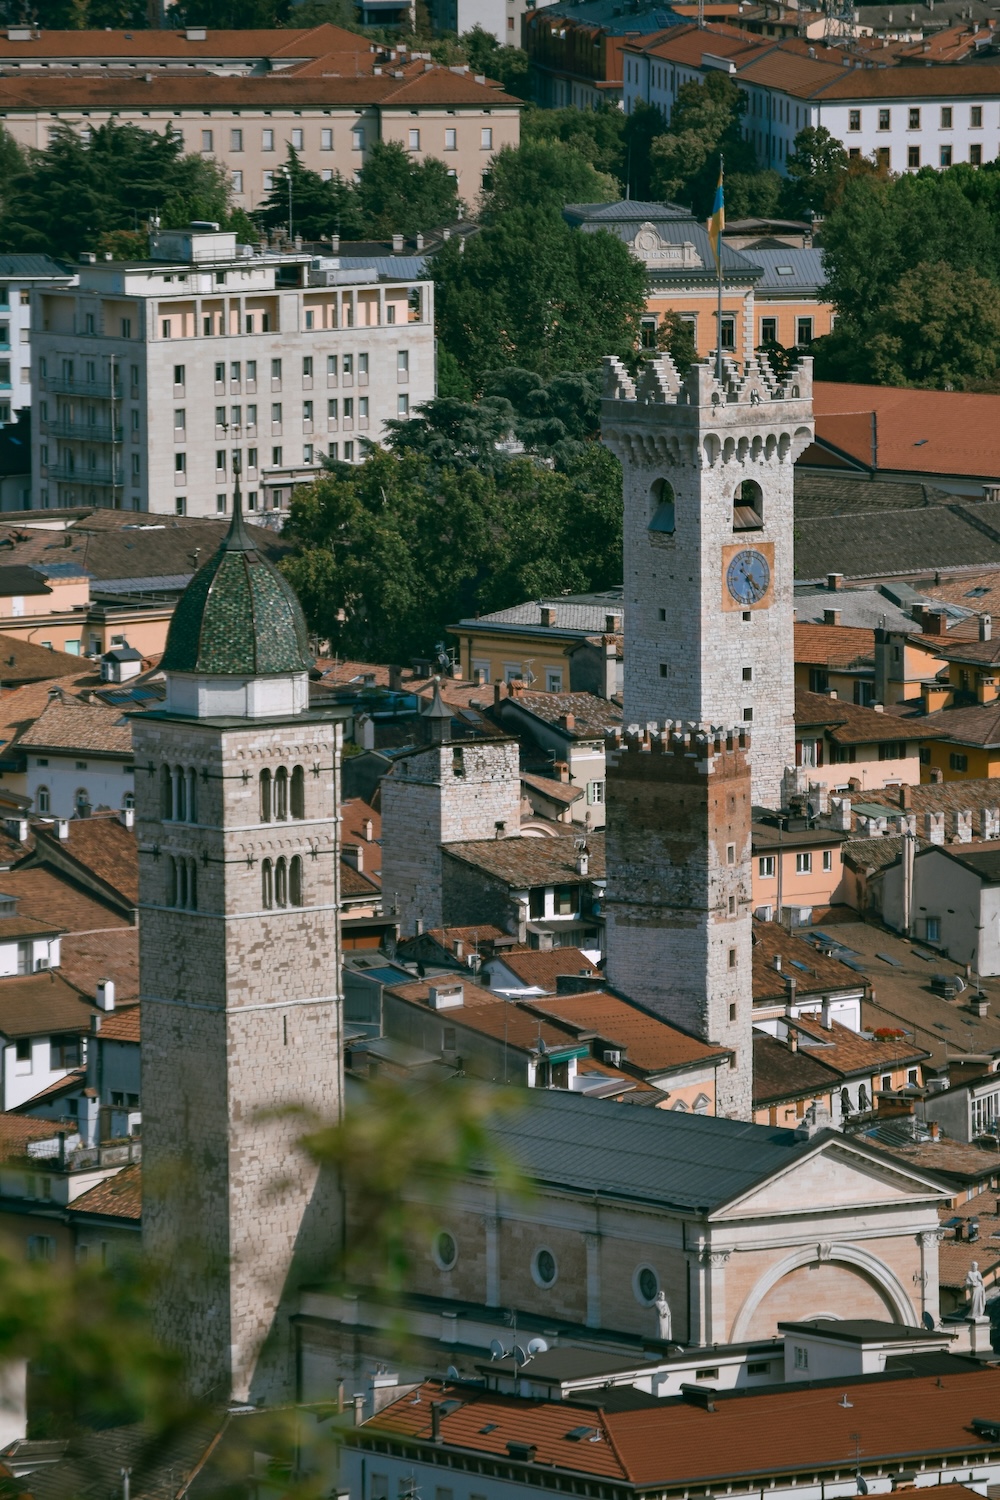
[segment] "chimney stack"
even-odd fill
[[[828,573],[827,585],[829,590],[834,591],[842,590],[844,575],[840,573]]]
[[[107,977],[98,981],[96,988],[96,1003],[99,1009],[106,1012],[112,1012],[115,1008],[115,982]]]
[[[983,614],[979,616],[978,627],[979,640],[983,642],[991,641],[992,636],[992,622],[991,615],[987,614]]]

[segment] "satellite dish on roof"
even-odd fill
[[[863,1476],[859,1471],[856,1476],[857,1488],[859,1495],[867,1495],[869,1492],[868,1486]]]
[[[545,1339],[540,1337],[535,1337],[528,1342],[528,1354],[532,1356],[547,1352],[549,1347]]]
[[[497,1339],[493,1339],[490,1344],[490,1354],[491,1360],[495,1360],[504,1357],[506,1352],[502,1343]]]
[[[460,1380],[460,1373],[455,1366],[452,1364],[447,1367],[446,1374],[446,1379],[449,1381],[456,1381]]]
[[[935,1327],[935,1321],[932,1314],[927,1310],[925,1310],[922,1316],[924,1327],[930,1331],[934,1331]]]
[[[530,1357],[521,1346],[515,1344],[512,1351],[513,1356],[516,1364],[520,1365],[524,1365],[528,1362]]]

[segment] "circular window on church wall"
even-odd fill
[[[638,1301],[645,1305],[652,1305],[659,1290],[659,1279],[655,1270],[650,1265],[641,1265],[636,1270],[633,1277],[633,1290]]]
[[[439,1268],[443,1270],[451,1270],[457,1262],[458,1254],[457,1243],[452,1235],[446,1231],[442,1231],[436,1237],[433,1248],[434,1259]]]
[[[541,1248],[535,1254],[532,1264],[532,1274],[536,1284],[543,1288],[551,1287],[557,1279],[557,1262],[552,1252],[545,1248]]]

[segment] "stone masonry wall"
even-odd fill
[[[137,831],[140,855],[144,1140],[144,1247],[165,1271],[156,1316],[163,1335],[185,1352],[194,1389],[221,1399],[278,1399],[294,1392],[288,1319],[299,1283],[326,1268],[338,1234],[337,1196],[297,1148],[302,1119],[281,1111],[293,1105],[337,1118],[342,1100],[339,989],[337,765],[340,733],[333,724],[305,719],[221,729],[210,721],[148,718],[135,720]],[[304,817],[264,823],[260,817],[259,772],[304,767]],[[262,860],[302,858],[302,906],[264,907]],[[195,769],[197,790],[196,820],[177,823],[164,818],[160,773],[163,765]],[[193,861],[197,872],[196,910],[171,907],[170,859]]]
[[[608,978],[634,1001],[705,1041],[732,1048],[734,1064],[718,1073],[717,1113],[751,1119],[752,1084],[751,835],[750,743],[745,733],[726,737],[668,729],[609,742],[607,781],[607,842],[608,884],[605,901]]]
[[[401,759],[382,780],[382,895],[388,911],[397,903],[401,935],[412,936],[420,919],[425,929],[442,925],[445,919],[443,907],[441,845],[495,837],[500,822],[509,835],[520,827],[520,788],[519,755],[517,741],[491,741],[433,746]]]

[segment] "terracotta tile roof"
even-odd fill
[[[148,58],[188,60],[192,58],[227,60],[242,58],[254,62],[264,57],[274,58],[321,55],[325,52],[354,50],[371,55],[371,45],[355,34],[329,23],[314,27],[290,29],[207,29],[203,38],[189,39],[184,29],[120,31],[40,29],[25,41],[10,40],[6,30],[0,33],[0,60],[5,62],[29,59],[75,58]]]
[[[575,868],[579,853],[575,845],[577,835],[560,833],[549,837],[520,837],[462,842],[443,846],[444,857],[472,865],[515,888],[555,884],[578,884],[605,877],[604,834],[599,831],[587,835],[589,858],[588,876],[581,876]]]
[[[997,1152],[978,1145],[944,1138],[917,1142],[896,1143],[879,1138],[875,1143],[880,1151],[896,1156],[919,1171],[931,1173],[946,1180],[957,1180],[962,1186],[994,1177],[1000,1165]],[[947,1210],[947,1216],[958,1210]],[[994,1190],[992,1196],[994,1203],[997,1196]]]
[[[537,950],[523,950],[501,953],[497,957],[526,987],[537,987],[555,994],[558,976],[599,975],[599,969],[578,947],[559,947],[547,951]]]
[[[939,584],[921,585],[921,590],[928,598],[954,604],[996,617],[1000,615],[1000,570],[990,569],[989,571],[963,574],[960,578],[946,579]],[[974,617],[969,624],[978,631],[978,622]]]
[[[578,1033],[590,1032],[625,1052],[622,1065],[627,1071],[637,1070],[648,1075],[729,1057],[728,1048],[703,1043],[616,995],[596,991],[583,994],[541,997],[519,1002],[525,1009],[544,1014]]]
[[[77,1068],[64,1077],[51,1083],[13,1110],[12,1113],[23,1113],[28,1112],[39,1104],[48,1101],[50,1102],[61,1095],[71,1093],[82,1088],[86,1082],[86,1068]]]
[[[998,474],[997,450],[991,436],[1000,420],[1000,396],[835,383],[819,381],[814,384],[814,406],[817,435],[869,467],[871,460],[871,416],[877,414],[878,462],[880,469],[949,475],[990,476]],[[863,70],[863,78],[843,77],[837,97],[855,97],[842,88],[869,84],[885,93],[943,95],[949,92],[975,94],[987,83],[986,97],[1000,91],[1000,69],[965,66],[957,69],[921,69],[918,74],[909,69]]]
[[[90,1026],[90,1018],[96,1012],[61,975],[56,969],[28,975],[0,979],[0,1034],[9,1038],[39,1036],[55,1032],[86,1032]]]
[[[570,805],[586,794],[583,788],[565,783],[554,778],[521,771],[521,782],[554,802]]]
[[[931,737],[938,737],[933,725],[927,734],[923,726],[929,721],[922,719],[920,730],[897,718],[841,699],[797,689],[795,695],[795,709],[796,727],[825,727],[834,743],[849,745]]]
[[[507,700],[500,700],[503,708],[508,703],[515,707],[519,707],[574,739],[603,738],[609,730],[623,725],[621,705],[586,692],[546,693],[519,689]],[[568,730],[561,722],[565,716],[572,716],[574,723]]]
[[[100,1033],[102,1040],[108,1040],[117,1042],[140,1043],[141,1015],[141,1006],[135,1003],[124,1006],[117,1006],[114,1011],[102,1014]]]
[[[194,108],[205,110],[239,107],[276,109],[336,105],[359,108],[374,106],[407,108],[424,105],[522,108],[523,103],[488,83],[478,84],[473,75],[459,75],[437,65],[417,77],[398,80],[385,71],[381,76],[288,76],[279,71],[260,76],[232,76],[163,72],[147,84],[141,76],[83,76],[54,73],[0,77],[0,109],[13,114],[21,110],[141,108]]]
[[[863,1467],[928,1454],[985,1452],[996,1446],[969,1429],[973,1408],[987,1410],[1000,1396],[1000,1371],[989,1368],[953,1374],[943,1383],[939,1376],[851,1379],[849,1409],[844,1410],[838,1392],[823,1382],[753,1392],[715,1392],[712,1410],[677,1398],[631,1410],[602,1410],[600,1406],[502,1396],[472,1387],[427,1382],[420,1388],[421,1402],[404,1396],[347,1437],[353,1447],[369,1432],[431,1442],[431,1401],[446,1398],[461,1403],[439,1417],[444,1444],[509,1460],[508,1442],[529,1443],[536,1447],[536,1463],[650,1487],[704,1485],[714,1481],[746,1481],[763,1474],[786,1474],[852,1467],[856,1432],[864,1433]],[[601,1433],[598,1441],[575,1441],[568,1436],[582,1427]],[[794,1403],[794,1420],[789,1420],[789,1401]]]
[[[54,1139],[65,1127],[54,1121],[45,1121],[10,1113],[0,1113],[0,1160],[9,1161],[25,1157],[30,1142]]]
[[[496,941],[509,940],[510,934],[496,926],[486,923],[478,925],[428,929],[425,935],[439,943],[449,951],[453,951],[456,941],[460,941],[468,948],[474,948],[478,945],[491,944]]]
[[[1000,700],[989,703],[941,710],[910,720],[906,733],[923,738],[932,736],[949,742],[986,748],[1000,747]]]
[[[902,853],[904,839],[902,835],[887,835],[882,837],[874,836],[870,838],[850,839],[842,846],[843,859],[854,869],[868,874],[872,874],[895,863]],[[927,840],[917,838],[917,849],[928,847]]]
[[[510,1046],[528,1052],[536,1052],[540,1038],[550,1050],[572,1047],[574,1042],[573,1033],[557,1024],[547,1021],[477,985],[469,979],[464,979],[464,1004],[438,1013],[448,1025],[464,1026],[493,1038],[503,1040]],[[427,1004],[431,984],[423,981],[386,987],[386,992],[409,1002]]]
[[[955,1239],[954,1230],[946,1234],[939,1248],[939,1274],[941,1285],[954,1289],[964,1287],[965,1279],[973,1261],[977,1261],[980,1270],[988,1280],[995,1280],[997,1270],[1000,1266],[1000,1217],[997,1213],[997,1193],[995,1189],[987,1189],[956,1207],[939,1207],[939,1216],[943,1222],[956,1217],[966,1221],[972,1218],[979,1218],[979,1239],[972,1241]]]
[[[796,663],[843,669],[860,666],[871,666],[874,661],[874,631],[856,627],[822,625],[796,621],[794,628],[794,654]]]
[[[92,874],[132,905],[137,905],[139,894],[138,848],[135,833],[126,828],[116,814],[69,820],[67,840],[60,840],[49,830],[39,827],[32,865],[44,864],[50,851],[58,857],[68,855],[71,861]]]
[[[811,943],[775,922],[763,922],[755,919],[753,923],[752,965],[753,969],[753,998],[755,1005],[784,1000],[789,992],[788,979],[795,979],[797,995],[804,996],[857,991],[865,987],[865,978],[835,958],[825,954]],[[780,960],[780,970],[776,966],[776,960]]]
[[[845,1077],[873,1075],[886,1069],[927,1060],[930,1054],[907,1037],[883,1041],[871,1040],[834,1020],[828,1030],[818,1022],[800,1017],[795,1023],[801,1049],[805,1048],[811,1056],[836,1073]]]
[[[86,751],[90,754],[132,760],[132,739],[131,722],[118,707],[112,707],[100,702],[85,704],[78,698],[60,693],[49,701],[33,725],[22,734],[19,741],[19,747],[60,751]]]
[[[343,801],[341,805],[341,825],[343,837],[358,842],[365,842],[365,823],[370,821],[372,825],[372,840],[376,843],[381,837],[381,814],[360,798],[351,798]]]
[[[38,936],[45,934],[57,935],[64,930],[55,923],[19,915],[0,917],[0,943],[7,943],[19,937]]]
[[[760,1107],[783,1101],[827,1095],[838,1086],[838,1079],[808,1052],[794,1052],[786,1045],[768,1033],[756,1031],[753,1036],[753,1105]]]
[[[14,896],[18,903],[18,913],[41,920],[54,922],[69,933],[87,933],[131,926],[128,920],[110,906],[47,869],[41,867],[29,868],[21,866],[0,873],[0,892]]]
[[[381,882],[372,878],[366,873],[357,871],[345,858],[340,859],[340,883],[341,895],[348,898],[368,897],[372,899],[378,897],[381,891]]]
[[[60,676],[65,676],[80,672],[80,659],[67,653],[46,648],[14,636],[0,634],[0,685],[6,688],[34,682],[47,681]]]
[[[910,804],[907,811],[918,814],[918,822],[925,812],[940,812],[971,811],[974,837],[979,838],[981,831],[981,810],[1000,807],[1000,780],[991,777],[930,784],[915,784],[906,788]],[[861,795],[864,803],[881,805],[892,811],[900,812],[899,788],[866,788]]]
[[[1000,95],[1000,71],[991,65],[972,64],[959,67],[934,67],[918,72],[912,67],[844,69],[832,85],[813,90],[824,99],[864,100],[869,99],[885,100],[894,98],[917,101],[929,98],[967,97],[988,99]],[[882,459],[880,438],[880,467],[897,467]],[[946,393],[920,392],[916,394],[952,394]],[[911,463],[904,467],[917,467]]]
[[[50,691],[56,687],[68,693],[83,686],[100,687],[100,680],[90,665],[69,676],[27,684],[0,695],[0,749],[6,754],[10,753],[14,741],[33,724],[49,703]]]
[[[132,1163],[73,1200],[70,1207],[74,1214],[96,1214],[137,1221],[141,1218],[142,1196],[141,1163]]]

